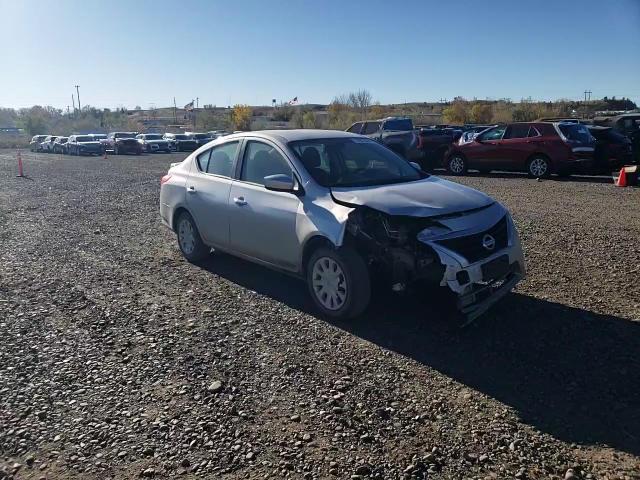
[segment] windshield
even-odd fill
[[[143,137],[146,140],[161,140],[162,138],[162,136],[157,134],[148,134]]]
[[[123,133],[118,133],[114,134],[114,138],[135,138],[135,133],[129,132],[121,132]]]
[[[190,140],[191,138],[189,136],[180,134],[178,134],[173,137],[177,140]]]
[[[594,139],[585,125],[579,124],[559,124],[559,128],[563,135],[569,140],[574,142],[583,143],[591,143]]]
[[[415,181],[421,179],[422,175],[404,159],[385,147],[374,141],[362,138],[331,138],[327,139],[307,140],[290,142],[289,145],[310,174],[320,184],[327,187],[351,187],[377,185]]]
[[[91,136],[96,140],[105,139],[108,137],[106,135],[100,134],[95,134]]]
[[[75,138],[78,143],[82,143],[91,142],[95,141],[94,137],[90,136],[79,136]]]
[[[205,139],[210,138],[210,135],[202,133],[198,134],[193,134],[194,138],[199,139]]]
[[[395,119],[391,120],[384,122],[383,130],[392,130],[405,131],[409,131],[413,130],[413,124],[411,119]]]
[[[62,144],[67,143],[68,139],[68,137],[59,137],[57,141],[58,143]]]

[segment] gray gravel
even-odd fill
[[[200,478],[409,479],[438,478],[640,478],[640,189],[619,189],[595,179],[533,181],[519,175],[471,176],[457,180],[487,192],[510,208],[520,230],[528,262],[529,278],[475,326],[460,333],[451,329],[436,299],[380,295],[362,318],[348,325],[316,319],[301,282],[224,255],[215,255],[200,268],[188,263],[179,254],[173,234],[161,226],[158,213],[159,178],[179,155],[96,158],[25,155],[26,179],[16,179],[14,152],[0,151],[0,478]]]

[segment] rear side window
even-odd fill
[[[536,137],[541,136],[541,134],[536,127],[532,126],[531,126],[528,133],[528,137]]]
[[[362,122],[358,122],[351,126],[347,131],[353,133],[359,134],[362,128]]]
[[[508,127],[504,135],[504,139],[512,139],[525,138],[528,136],[530,128],[528,124],[515,124]]]
[[[271,175],[282,174],[292,176],[292,170],[285,158],[272,146],[262,142],[256,141],[249,141],[245,149],[244,159],[242,168],[241,179],[248,182],[264,185],[264,178]]]
[[[562,133],[568,140],[581,143],[590,143],[593,137],[591,135],[587,127],[583,125],[579,124],[559,124],[559,128]]]
[[[368,135],[366,134],[371,134],[375,133],[379,130],[380,126],[380,122],[366,122],[363,134]]]
[[[197,157],[197,163],[200,170],[210,174],[228,177],[232,177],[233,166],[234,160],[236,156],[239,143],[236,141],[217,146],[204,152]]]
[[[413,125],[412,120],[408,119],[396,119],[392,120],[388,120],[384,123],[383,128],[385,130],[410,131],[413,130]]]

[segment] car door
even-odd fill
[[[230,198],[230,248],[239,254],[293,271],[297,269],[301,249],[296,230],[297,213],[301,202],[296,194],[288,192],[279,192],[267,190],[264,186],[264,177],[279,174],[284,174],[296,178],[294,170],[285,155],[274,143],[261,139],[250,139],[245,141],[242,158],[242,163],[238,177],[232,184]]]
[[[496,164],[495,168],[506,170],[521,170],[525,168],[527,159],[533,152],[534,146],[528,137],[531,126],[526,123],[516,123],[508,126],[500,143],[496,157]]]
[[[499,163],[499,153],[500,143],[505,132],[507,126],[497,126],[478,135],[472,142],[463,145],[463,150],[468,162],[468,166],[472,168],[485,169],[494,169]]]
[[[186,183],[186,202],[203,240],[208,245],[224,249],[229,247],[229,198],[234,168],[240,143],[236,140],[213,147],[199,154],[193,161]]]
[[[381,136],[381,122],[377,121],[371,121],[365,123],[361,134],[369,137],[375,140],[380,140]]]

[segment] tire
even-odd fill
[[[119,153],[117,145],[114,145],[114,155],[119,155]]]
[[[466,174],[467,170],[467,163],[466,159],[462,154],[454,153],[448,158],[446,166],[448,173],[452,175],[462,175]]]
[[[551,166],[550,162],[548,158],[542,155],[534,155],[527,163],[527,174],[532,178],[548,178],[551,173]]]
[[[349,247],[343,247],[339,249],[320,247],[310,257],[306,266],[306,277],[309,293],[317,308],[324,316],[340,320],[347,320],[357,316],[365,310],[369,303],[371,295],[371,286],[369,273],[366,264],[360,255]],[[325,273],[324,280],[329,282],[329,291],[335,294],[327,294],[323,280],[323,272]]]
[[[197,263],[205,259],[210,254],[210,248],[203,243],[198,230],[192,217],[188,212],[184,212],[178,217],[175,228],[178,239],[178,245],[184,257],[191,263]]]

